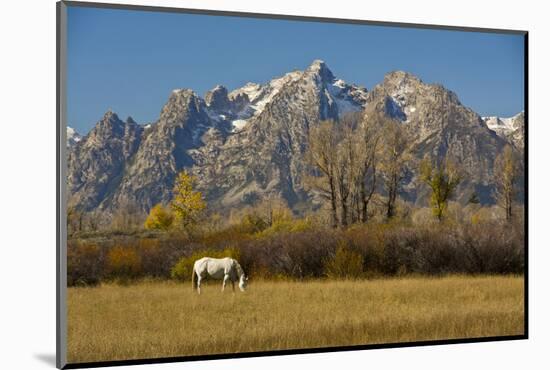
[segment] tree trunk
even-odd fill
[[[331,206],[332,226],[333,228],[337,228],[338,226],[337,209],[336,198],[336,189],[334,183],[334,179],[331,177],[329,177],[330,192],[331,202]]]
[[[360,193],[361,195],[361,220],[359,220],[363,223],[367,223],[368,214],[367,216],[368,201],[366,195],[365,183],[362,180]]]
[[[437,210],[437,216],[438,222],[441,222],[442,221],[442,217],[443,211],[440,205]]]
[[[347,217],[348,215],[348,210],[347,199],[343,199],[341,203],[341,225],[342,227],[346,227],[348,223]]]
[[[392,173],[392,177],[388,194],[387,210],[386,215],[387,219],[390,219],[394,217],[395,211],[395,204],[397,188],[397,175]]]
[[[510,222],[512,219],[512,197],[509,193],[507,197],[506,212],[506,218],[507,222]]]

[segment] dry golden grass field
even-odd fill
[[[172,282],[146,282],[125,286],[106,284],[96,287],[68,289],[68,359],[70,363],[131,359],[334,346],[510,335],[522,335],[524,328],[524,303],[523,277],[478,277],[452,276],[441,278],[407,278],[360,281],[252,282],[245,293],[220,292],[220,285],[217,281],[203,286],[203,294],[199,296],[191,290],[191,285]]]

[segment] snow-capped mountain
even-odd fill
[[[513,118],[513,117],[506,118],[494,116],[489,116],[487,117],[483,117],[483,118],[487,125],[490,129],[496,132],[499,131],[504,131],[504,132],[513,130],[514,129],[512,124]]]
[[[170,201],[175,175],[185,167],[198,176],[198,186],[205,194],[210,204],[223,207],[247,202],[270,193],[279,193],[294,203],[307,197],[302,185],[301,172],[309,125],[324,119],[338,119],[347,112],[363,110],[366,101],[367,89],[348,84],[334,76],[323,61],[317,60],[303,71],[293,71],[263,84],[249,83],[230,92],[223,86],[216,86],[202,98],[190,89],[177,89],[172,92],[158,119],[146,129],[132,122],[123,122],[109,114],[99,122],[93,132],[105,126],[105,122],[115,121],[113,132],[105,136],[89,135],[69,158],[70,169],[69,182],[72,202],[88,210],[97,209],[109,212],[123,205],[136,203],[141,210],[146,211],[156,203]],[[127,131],[133,143],[130,160],[119,163],[122,148],[113,148],[109,136],[121,137]]]
[[[370,91],[337,78],[323,61],[317,60],[304,69],[290,72],[263,84],[249,83],[232,91],[220,85],[207,92],[203,98],[190,89],[177,89],[172,91],[157,120],[144,127],[129,119],[122,121],[112,112],[107,112],[87,136],[69,152],[69,170],[68,185],[71,204],[87,211],[97,210],[108,215],[125,206],[147,213],[154,204],[170,202],[174,178],[184,168],[197,177],[197,187],[205,196],[211,209],[225,210],[250,204],[272,195],[284,198],[292,209],[303,209],[304,205],[309,204],[312,196],[305,186],[303,178],[309,129],[323,120],[338,120],[348,112],[362,111],[364,116],[382,114],[400,122],[411,135],[413,156],[418,160],[425,155],[440,157],[449,154],[462,164],[469,174],[458,192],[459,200],[467,199],[475,190],[483,203],[491,202],[493,160],[507,140],[495,134],[478,114],[461,104],[456,94],[439,85],[427,84],[415,76],[401,71],[388,73],[381,82]],[[416,190],[414,158],[409,175],[404,181],[404,197],[411,201],[424,201],[424,194]]]
[[[90,132],[76,145],[68,153],[68,177],[69,205],[79,207],[86,210],[95,209],[103,202],[109,202],[114,187],[119,185],[118,181],[128,162],[134,155],[141,141],[143,129],[129,117],[124,123],[113,111],[107,111],[103,117]]]
[[[523,111],[514,116],[506,118],[495,116],[482,117],[487,126],[491,130],[514,146],[519,149],[523,149],[524,133],[524,113]]]
[[[263,111],[280,93],[285,87],[302,79],[306,73],[329,73],[318,82],[324,84],[319,87],[319,92],[326,95],[328,108],[338,111],[337,115],[341,115],[351,111],[358,111],[362,109],[366,101],[367,89],[354,85],[350,85],[340,79],[336,79],[321,60],[317,60],[305,71],[294,71],[273,79],[265,84],[249,83],[228,93],[224,86],[218,85],[206,94],[205,101],[210,111],[210,116],[217,121],[229,121],[232,132],[241,131],[253,118],[259,116]]]
[[[264,85],[249,84],[228,94],[233,99],[240,96],[248,103],[237,120],[232,121],[232,133],[224,139],[222,131],[211,130],[203,139],[205,145],[190,152],[195,164],[191,169],[199,181],[199,185],[213,206],[223,208],[241,204],[253,203],[258,199],[274,194],[282,197],[292,204],[303,202],[309,197],[309,193],[305,190],[302,178],[304,165],[304,157],[310,125],[318,124],[319,120],[331,119],[338,120],[346,113],[363,110],[367,99],[367,89],[349,84],[335,77],[323,61],[317,60],[303,71],[294,71],[272,80]]]
[[[71,147],[82,139],[82,135],[81,135],[73,128],[69,126],[67,126],[67,142],[66,144],[69,149]]]
[[[412,74],[402,71],[396,71],[386,74],[382,82],[374,87],[369,94],[365,115],[378,114],[382,113],[400,122],[409,134],[414,158],[409,161],[409,175],[404,181],[404,197],[409,200],[425,204],[427,194],[423,188],[418,186],[415,177],[417,163],[414,159],[419,160],[428,155],[433,158],[441,158],[449,156],[459,163],[467,174],[457,190],[455,199],[466,202],[474,191],[483,203],[493,203],[492,193],[493,179],[493,161],[505,144],[504,140],[489,129],[479,114],[462,104],[456,94],[441,85],[426,83]]]

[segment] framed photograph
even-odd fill
[[[66,368],[88,367],[520,339],[528,338],[527,180],[528,176],[527,31],[339,19],[62,1],[57,4],[57,141],[57,240],[57,367]]]

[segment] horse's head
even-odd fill
[[[239,289],[243,292],[244,292],[248,284],[248,277],[246,277],[244,273],[240,276],[239,283]]]

